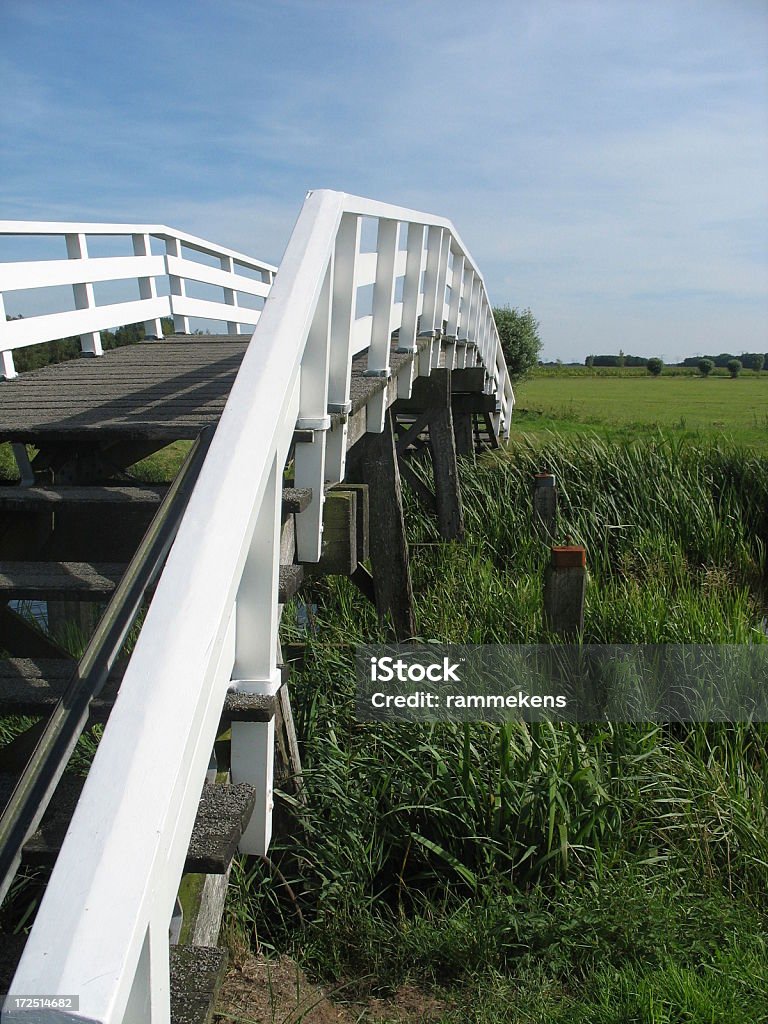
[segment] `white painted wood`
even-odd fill
[[[168,273],[183,279],[217,286],[237,292],[256,296],[265,297],[269,294],[269,285],[247,276],[235,273],[234,269],[227,270],[224,265],[227,263],[234,268],[235,264],[230,256],[221,256],[222,269],[214,268],[189,259],[179,258],[175,256],[167,256]]]
[[[2,293],[0,291],[0,376],[7,380],[14,379],[17,375],[14,363],[13,354],[10,349],[3,349],[5,330],[7,321]]]
[[[359,256],[360,232],[360,217],[344,213],[341,220],[334,244],[334,269],[330,332],[328,407],[330,412],[346,414],[349,410],[351,364],[354,347],[353,335],[356,285],[356,267]]]
[[[68,311],[27,317],[22,321],[14,321],[7,330],[0,324],[0,352],[76,334],[80,335],[84,353],[101,354],[99,331],[144,320],[146,337],[162,338],[161,317],[174,313],[176,330],[187,334],[190,316],[226,322],[229,333],[251,331],[259,318],[259,311],[239,306],[238,294],[266,297],[276,270],[268,264],[186,234],[155,225],[114,225],[0,221],[0,234],[15,235],[53,234],[65,238],[69,258],[0,263],[0,292],[72,285],[78,315],[70,316]],[[128,280],[138,281],[139,301],[95,306],[93,283]],[[86,239],[88,235],[123,235],[130,239],[134,256],[89,258]],[[186,296],[187,279],[222,287],[222,303],[191,299]],[[190,250],[219,258],[220,270],[183,256],[182,241]],[[166,246],[167,256],[152,255],[151,237],[162,238]],[[158,297],[157,278],[169,276],[169,296]],[[2,357],[5,376],[12,376],[10,354]],[[244,271],[256,270],[262,280],[255,280]],[[242,310],[233,319],[232,307]]]
[[[75,283],[73,287],[75,305],[78,310],[91,310],[96,307],[92,283]],[[87,261],[88,254],[86,237],[84,233],[66,235],[66,242],[68,257],[72,260]],[[80,334],[81,349],[83,353],[98,356],[103,354],[100,335],[99,331],[88,331]]]
[[[267,723],[245,722],[232,722],[231,778],[234,783],[248,781],[256,789],[256,804],[248,827],[241,840],[239,848],[242,853],[263,857],[267,854],[272,832],[274,753],[274,719]]]
[[[219,256],[226,255],[231,256],[238,264],[273,275],[277,272],[277,267],[248,255],[219,245],[163,225],[153,224],[29,221],[0,220],[0,235],[35,235],[64,236],[68,234],[84,234],[88,236],[108,235],[113,236],[130,236],[136,234],[146,234],[159,239],[174,238],[189,248],[207,255]]]
[[[162,257],[156,257],[160,268],[153,273],[149,270],[146,277],[139,276],[139,291],[141,300],[151,300],[157,298],[157,290],[155,278],[164,272]],[[151,239],[149,234],[145,233],[132,235],[132,244],[135,257],[151,259]],[[162,340],[163,336],[162,322],[158,317],[144,322],[145,338],[150,339]],[[141,274],[141,270],[134,269],[134,273]]]
[[[189,317],[195,317],[213,320],[228,321],[236,313],[236,323],[255,325],[261,316],[261,311],[242,306],[234,307],[210,300],[204,300],[183,295],[170,298],[174,316],[174,326],[177,317],[188,326]],[[182,331],[177,327],[178,333],[189,333],[189,330]]]
[[[400,351],[415,351],[419,308],[421,273],[424,256],[424,225],[412,223],[408,225],[407,238],[405,277],[402,302],[402,314],[398,344]]]
[[[80,284],[91,284],[97,282],[156,276],[164,274],[164,265],[162,256],[138,254],[133,257],[110,257],[82,258],[63,260],[47,260],[4,263],[0,264],[0,291]]]
[[[317,562],[320,558],[322,544],[326,434],[332,422],[327,411],[330,349],[330,321],[333,280],[333,257],[329,261],[302,359],[300,381],[299,417],[296,423],[297,430],[312,430],[315,438],[311,444],[297,444],[295,452],[295,483],[298,488],[311,488],[312,498],[309,506],[295,517],[297,548],[300,561]]]
[[[377,361],[384,364],[383,341],[396,323],[413,347],[414,309],[439,330],[446,315],[444,300],[449,245],[453,246],[449,319],[485,341],[499,397],[498,422],[504,424],[515,398],[498,354],[498,340],[484,297],[482,277],[448,221],[336,192],[309,193],[271,288],[159,583],[10,992],[78,992],[82,1003],[78,1019],[107,1024],[168,1023],[167,929],[227,687],[272,694],[279,686],[277,639],[282,472],[297,422],[316,419],[326,426],[329,402],[347,411],[350,363],[361,342],[375,340]],[[7,353],[56,327],[54,338],[172,314],[182,321],[202,310],[235,325],[247,311],[236,305],[238,255],[155,225],[110,226],[33,224],[26,233],[17,222],[2,222],[0,232],[77,236],[78,259],[88,264],[85,235],[119,233],[134,235],[134,276],[150,283],[137,302],[56,314],[0,325],[0,351]],[[266,724],[233,728],[233,778],[255,785],[258,805],[241,845],[246,852],[265,853],[270,837],[274,731]],[[322,494],[323,483],[343,480],[348,424],[316,430],[326,448],[297,445],[297,472]],[[381,218],[375,277],[375,316],[353,320],[355,288],[360,284],[359,224],[360,215]],[[429,373],[430,356],[419,352],[409,369],[371,400],[354,419],[354,431],[381,429],[388,401],[410,389],[412,372]],[[168,248],[163,267],[174,282],[169,299],[150,291],[156,277],[149,236],[162,238]],[[186,297],[182,273],[224,288],[221,304]],[[217,257],[222,267],[188,271],[180,243]],[[314,556],[319,550],[321,520],[314,505],[301,545]],[[425,293],[420,292],[424,226],[429,228]],[[398,221],[409,224],[407,250],[396,250]],[[394,302],[394,282],[404,273],[403,303]],[[70,282],[88,289],[93,280]],[[261,264],[266,280],[275,271]],[[69,1018],[54,1012],[51,1021]]]
[[[325,482],[335,484],[341,482],[345,475],[348,429],[348,422],[345,416],[343,421],[335,424],[326,436],[325,469]]]
[[[235,307],[239,305],[237,293],[233,287],[229,287],[223,284],[224,298],[224,302],[228,305]],[[234,274],[234,262],[230,256],[222,256],[220,259],[221,270],[226,274],[227,278]],[[239,322],[227,320],[227,333],[236,334],[240,332],[241,326]]]
[[[34,343],[68,337],[90,331],[98,331],[166,315],[170,312],[168,297],[163,296],[155,299],[141,300],[26,318],[7,322],[3,327],[0,345],[10,349],[22,348]]]
[[[464,281],[464,255],[459,252],[454,252],[454,256],[451,283],[451,299],[448,312],[446,334],[452,337],[458,337],[459,313],[462,289]]]
[[[421,334],[426,334],[438,328],[438,301],[437,294],[441,257],[443,229],[432,225],[427,232],[427,255],[423,293],[424,299],[419,329]]]
[[[392,313],[395,285],[395,264],[399,226],[397,221],[384,218],[379,221],[377,244],[377,268],[374,288],[371,337],[366,373],[388,377],[390,373],[390,345],[392,329]]]
[[[170,307],[173,318],[174,334],[189,334],[189,322],[187,310],[182,310],[180,300],[186,297],[186,289],[183,277],[173,274],[168,267],[167,272],[169,280],[170,296]],[[166,238],[166,258],[172,258],[181,259],[181,241],[177,238]]]
[[[0,372],[4,379],[9,380],[14,378],[18,375],[15,369],[12,351],[8,350],[0,352]]]

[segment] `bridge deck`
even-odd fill
[[[195,438],[203,427],[219,419],[250,339],[231,335],[173,336],[160,342],[144,342],[111,350],[97,358],[80,358],[44,367],[0,384],[0,440],[21,442],[115,436],[123,439],[168,441]],[[383,379],[364,377],[368,354],[362,353],[353,360],[351,386],[353,412],[362,407],[372,394],[385,386]],[[413,357],[392,351],[392,375]]]
[[[7,440],[62,439],[111,434],[130,439],[171,440],[196,437],[203,427],[219,418],[247,347],[247,338],[207,337],[203,338],[173,338],[158,342],[146,342],[114,349],[97,358],[80,358],[32,371],[0,385],[0,436]]]

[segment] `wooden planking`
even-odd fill
[[[206,336],[204,340],[168,339],[161,342],[145,342],[108,351],[99,358],[77,359],[41,368],[0,384],[0,439],[23,441],[85,437],[98,433],[100,439],[111,434],[127,438],[167,440],[195,438],[204,425],[218,421],[245,352],[249,338]]]
[[[0,440],[27,442],[43,440],[120,437],[125,439],[166,441],[195,438],[204,426],[218,421],[246,349],[249,336],[227,336],[175,337],[114,349],[97,358],[81,358],[41,368],[0,384]],[[362,412],[372,397],[392,384],[382,377],[365,377],[368,360],[367,351],[355,357],[351,366],[350,397],[353,415]],[[411,353],[398,353],[394,344],[390,356],[393,379],[414,359]]]

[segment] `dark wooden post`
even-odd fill
[[[584,548],[579,546],[556,546],[551,549],[551,562],[547,570],[544,592],[544,621],[548,629],[564,637],[574,638],[584,630],[584,610],[586,590],[586,553]]]
[[[470,459],[474,466],[476,459],[473,423],[473,414],[460,408],[458,402],[454,400],[452,404],[452,413],[455,444],[457,456]]]
[[[557,509],[557,493],[555,475],[548,473],[537,473],[534,478],[533,510],[534,526],[538,532],[551,541],[555,536]]]
[[[451,371],[447,369],[435,369],[428,378],[420,378],[414,385],[414,395],[430,411],[429,428],[429,441],[433,464],[436,506],[440,535],[445,539],[461,539],[464,534],[464,521],[457,464],[451,403]]]
[[[369,546],[374,578],[374,584],[377,609],[383,621],[390,615],[395,637],[400,641],[415,635],[414,604],[404,520],[399,469],[397,460],[391,409],[385,414],[384,429],[381,434],[369,433],[359,442],[361,449],[359,454],[353,449],[348,463],[350,479],[367,484],[369,501]]]

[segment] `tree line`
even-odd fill
[[[14,350],[14,363],[17,371],[21,373],[40,368],[47,365],[66,361],[81,356],[81,347],[79,335],[67,338],[54,340]],[[104,330],[100,331],[102,348],[108,350],[138,343],[145,339],[145,329],[143,323],[118,327],[114,331]],[[173,334],[173,321],[171,317],[164,317],[161,322],[164,335]],[[6,316],[7,320],[23,319],[21,316]]]

